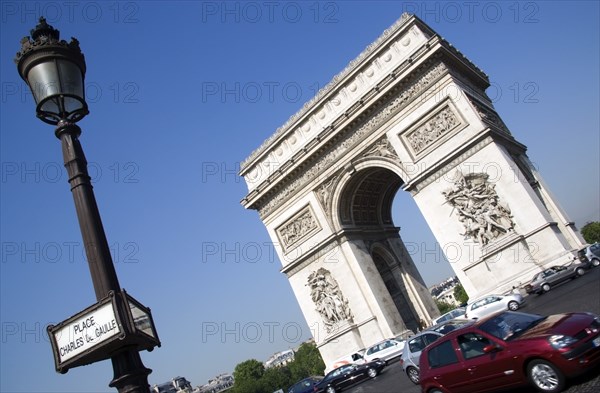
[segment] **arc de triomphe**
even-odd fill
[[[277,248],[278,255],[309,326],[314,327],[315,338],[326,364],[345,354],[407,330],[416,331],[421,319],[428,323],[438,311],[390,216],[393,198],[400,189],[411,194],[469,296],[509,290],[515,282],[525,281],[544,265],[564,262],[568,254],[584,243],[571,222],[558,205],[526,155],[526,147],[517,141],[504,124],[485,92],[490,82],[485,74],[417,17],[405,14],[243,162],[241,171],[250,191],[242,201],[243,207],[257,210]]]

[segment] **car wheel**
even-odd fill
[[[546,283],[542,285],[541,290],[542,288],[542,293],[548,292],[550,289],[550,285]]]
[[[558,368],[548,361],[538,359],[529,363],[527,367],[527,374],[530,381],[538,391],[549,393],[560,392],[564,388],[565,382],[565,378]]]
[[[519,303],[515,301],[509,301],[508,305],[508,309],[511,311],[515,311],[519,309]]]
[[[581,267],[580,267],[576,269],[576,274],[577,276],[581,276],[585,274],[585,269]]]
[[[373,378],[377,376],[378,374],[377,370],[373,368],[369,368],[367,371],[368,376],[371,378]]]
[[[327,386],[326,393],[336,393],[336,391],[334,387],[330,386],[328,388]]]
[[[443,393],[441,390],[437,389],[433,389],[428,392],[429,393]]]
[[[409,367],[406,371],[408,377],[411,381],[412,382],[417,385],[419,384],[419,370],[418,370],[414,367]]]
[[[592,261],[591,262],[593,267],[598,267],[600,264],[600,260],[598,259],[592,259]]]

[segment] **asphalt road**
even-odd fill
[[[526,298],[526,302],[521,311],[545,315],[566,312],[591,312],[600,315],[600,268],[594,268],[581,277],[567,282],[554,288],[549,292],[543,295],[531,295]],[[420,387],[412,383],[402,371],[398,361],[394,361],[376,378],[360,384],[344,392],[353,393],[421,393]],[[600,392],[600,367],[583,376],[569,381],[565,393],[595,393]],[[530,388],[512,389],[511,393],[529,393],[534,390]]]

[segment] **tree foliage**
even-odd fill
[[[231,393],[270,393],[282,388],[285,392],[293,384],[302,379],[312,375],[323,375],[325,367],[325,365],[319,352],[314,343],[302,343],[295,353],[293,361],[282,367],[277,367],[265,369],[264,365],[257,360],[253,359],[242,362],[236,366],[233,374],[235,381]]]
[[[325,369],[325,365],[320,353],[314,344],[310,343],[303,343],[298,349],[295,354],[294,361],[289,365],[294,381],[297,381],[312,375],[323,375]]]
[[[296,380],[292,379],[292,374],[287,366],[283,367],[271,368],[266,369],[260,381],[260,384],[263,388],[263,392],[274,392],[280,389],[285,389],[293,384]]]
[[[263,364],[257,360],[251,359],[243,362],[237,365],[234,370],[233,375],[235,381],[233,389],[233,392],[238,393],[264,393],[261,384],[261,379],[265,373],[265,369]]]
[[[461,284],[459,284],[455,286],[453,294],[455,299],[456,299],[459,304],[463,304],[468,302],[469,297],[464,288]]]
[[[444,301],[436,300],[435,299],[435,303],[440,313],[440,314],[444,314],[450,311],[456,307],[453,305]]]
[[[596,221],[594,222],[588,222],[581,228],[580,232],[582,236],[586,242],[592,244],[600,241],[600,222]]]

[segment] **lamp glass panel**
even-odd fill
[[[33,94],[35,100],[38,104],[47,97],[60,93],[60,89],[58,75],[58,68],[54,62],[51,61],[38,64],[30,69],[27,78],[29,86]],[[47,110],[54,113],[58,113],[59,109],[55,102],[53,105],[50,101]]]
[[[66,96],[68,97],[63,97],[63,102],[65,109],[66,113],[69,115],[73,114],[76,110],[82,109],[83,105],[82,104],[78,99],[71,97]]]
[[[61,116],[67,116],[72,113],[83,108],[84,102],[84,85],[82,72],[76,64],[67,60],[61,59],[54,60],[38,64],[31,68],[28,74],[28,82],[37,104],[42,103],[40,109],[45,112],[53,113]],[[71,95],[78,98],[75,98],[62,95]]]
[[[61,94],[71,95],[79,98],[79,100],[66,97],[64,103],[66,112],[71,113],[82,108],[83,104],[81,103],[85,101],[84,92],[84,85],[82,72],[76,64],[66,60],[60,59],[57,60],[58,70],[60,72],[61,90]]]
[[[60,114],[61,112],[60,108],[61,104],[60,101],[60,97],[58,94],[47,99],[42,104],[39,108],[41,110],[45,112],[56,114]]]
[[[152,322],[148,313],[144,310],[136,306],[133,302],[129,301],[130,311],[134,321],[135,328],[150,336],[155,338],[154,333],[152,326]]]

